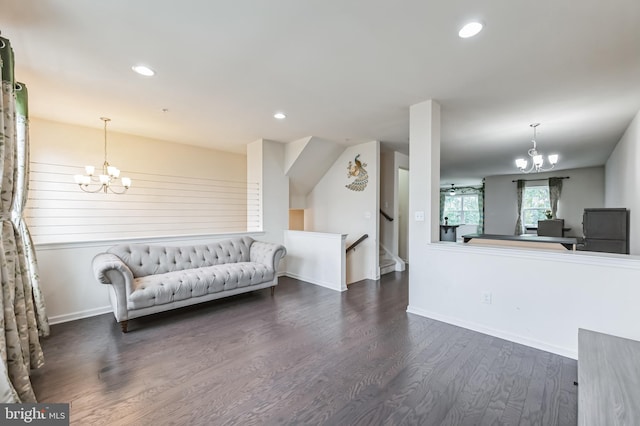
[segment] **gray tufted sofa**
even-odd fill
[[[152,245],[130,244],[117,245],[93,258],[94,275],[101,284],[109,284],[111,302],[116,319],[121,325],[122,331],[126,333],[129,319],[255,290],[271,287],[272,296],[277,282],[277,269],[280,259],[286,255],[286,249],[281,245],[253,240],[249,237],[241,237],[205,245],[178,247],[168,247]]]

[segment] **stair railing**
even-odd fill
[[[393,218],[386,213],[381,209],[380,208],[380,212],[384,218],[391,222],[394,220]]]
[[[356,246],[357,246],[370,236],[367,235],[369,234],[363,234],[360,238],[353,243],[346,249],[346,252],[347,254],[350,250],[354,250]]]

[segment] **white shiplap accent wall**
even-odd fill
[[[194,177],[123,171],[122,176],[132,177],[133,183],[127,194],[84,193],[74,181],[73,175],[83,172],[78,166],[40,162],[31,162],[29,198],[26,207],[25,216],[35,243],[73,242],[131,238],[243,232],[260,227],[259,193],[260,189],[257,183]]]

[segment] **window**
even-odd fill
[[[522,204],[522,219],[524,226],[537,226],[539,220],[545,220],[546,218],[545,212],[550,209],[550,202],[549,189],[547,185],[543,186],[528,186],[524,188]]]
[[[459,195],[446,195],[444,203],[443,217],[448,217],[448,223],[452,225],[462,224],[473,225],[479,225],[480,217],[478,198],[478,194],[461,194]]]

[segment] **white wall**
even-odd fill
[[[284,145],[278,142],[261,139],[247,145],[247,181],[258,182],[261,189],[261,197],[260,201],[262,221],[263,225],[261,229],[264,233],[264,240],[280,244],[283,244],[283,231],[288,229],[289,211],[289,178],[284,174],[285,150]]]
[[[604,207],[604,167],[591,167],[585,168],[573,169],[527,175],[520,174],[489,176],[485,178],[485,234],[503,234],[510,235],[514,233],[517,216],[517,195],[516,183],[512,180],[523,179],[546,179],[550,177],[569,176],[571,179],[564,179],[561,196],[558,205],[557,217],[565,220],[565,226],[573,228],[566,235],[582,236],[582,216],[584,208],[599,208]],[[533,184],[547,182],[527,182]]]
[[[426,242],[434,242],[439,241],[439,220],[440,132],[440,105],[432,99],[410,107],[410,155],[409,204],[410,215],[409,220],[409,263],[422,261],[418,255],[421,246]],[[414,269],[410,268],[410,280]],[[423,217],[418,219],[418,215]]]
[[[611,154],[605,165],[605,207],[610,208],[622,207],[630,210],[630,254],[640,254],[640,217],[640,112],[638,112]]]
[[[307,208],[305,212],[305,230],[341,234],[347,234],[347,246],[364,234],[368,234],[369,238],[359,245],[355,251],[351,251],[347,257],[347,284],[364,279],[378,279],[378,265],[379,187],[379,142],[373,141],[348,148],[344,151],[307,197]],[[352,191],[344,186],[354,181],[347,177],[347,166],[349,161],[353,162],[358,153],[360,161],[367,164],[366,169],[369,177],[368,184],[365,190],[361,192]]]
[[[246,150],[247,154],[246,163],[246,175],[247,181],[257,182],[262,189],[263,183],[263,144],[262,139],[248,144]],[[261,232],[263,229],[263,223],[264,219],[263,215],[264,205],[264,195],[261,190],[258,193],[258,200],[257,200],[259,216],[257,221],[248,226],[248,231],[254,232],[257,231]],[[248,196],[247,203],[251,202]]]
[[[439,204],[439,179],[433,175],[435,170],[439,174],[439,135],[433,130],[439,127],[439,116],[434,113],[434,103],[426,102],[410,107],[410,150],[411,154],[410,201],[412,213],[425,210],[428,222],[411,221],[410,240],[409,297],[408,311],[564,355],[577,357],[577,328],[581,327],[640,340],[640,312],[636,303],[640,298],[640,259],[635,256],[630,256],[581,252],[551,253],[543,251],[468,246],[460,244],[432,243],[438,221],[437,210],[433,213],[433,207]],[[492,304],[483,304],[483,293],[491,293]]]
[[[423,263],[412,262],[410,270],[416,269],[423,282],[412,281],[408,311],[414,313],[555,353],[577,359],[577,328],[584,328],[640,340],[640,315],[636,303],[640,296],[640,287],[637,283],[640,272],[640,260],[590,255],[586,252],[568,252],[551,253],[542,251],[449,245],[443,243],[425,246],[421,251]],[[485,292],[491,294],[491,304],[482,303]]]
[[[290,187],[289,185],[290,202],[289,207],[293,209],[302,209],[306,208],[306,197],[313,188],[344,150],[344,146],[338,144],[334,142],[313,136],[311,136],[284,145],[285,149],[285,173],[289,178]]]
[[[306,282],[325,287],[338,291],[347,291],[346,280],[346,235],[337,234],[297,231],[284,231],[284,243],[287,250],[286,275]]]

